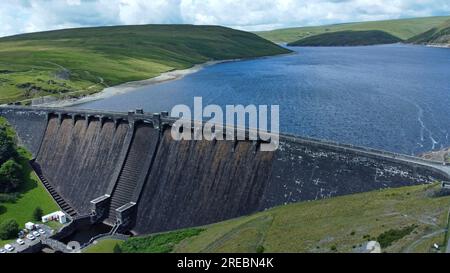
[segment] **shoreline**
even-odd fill
[[[241,61],[243,59],[232,59],[228,60],[210,61],[204,63],[195,65],[190,68],[177,70],[173,70],[161,73],[160,75],[152,78],[136,81],[129,82],[105,88],[100,92],[80,98],[64,99],[43,103],[35,104],[32,106],[49,107],[69,107],[107,98],[118,95],[127,93],[135,90],[141,87],[153,85],[170,81],[180,80],[186,76],[200,71],[206,67],[222,63],[237,61]]]
[[[60,107],[68,107],[82,104],[107,98],[114,96],[128,93],[133,91],[140,87],[149,86],[166,82],[179,80],[191,74],[198,72],[207,67],[223,63],[234,62],[258,59],[264,59],[298,54],[294,51],[292,51],[287,53],[274,55],[255,57],[209,61],[199,64],[197,64],[187,69],[173,70],[162,73],[158,76],[152,78],[136,81],[129,82],[105,88],[100,92],[80,98],[64,99],[60,99],[48,102],[41,103],[32,105],[34,106],[47,107],[51,107],[55,108]]]
[[[427,47],[440,48],[450,48],[450,44],[436,44],[430,43],[432,44],[426,44]]]

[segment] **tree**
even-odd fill
[[[17,156],[15,141],[12,136],[9,135],[7,130],[4,126],[0,125],[0,164],[2,164],[8,160],[8,159],[13,158]]]
[[[19,231],[19,227],[18,223],[14,220],[6,220],[0,224],[0,239],[3,240],[7,240],[12,239],[16,237]]]
[[[0,170],[0,192],[3,193],[10,193],[16,191],[19,187],[21,183],[22,179],[22,166],[15,162],[14,160],[10,159],[1,165]]]
[[[40,207],[36,207],[33,213],[33,219],[36,221],[41,221],[42,217],[44,213],[42,209]]]
[[[119,244],[118,243],[114,246],[113,251],[115,253],[122,253],[122,250]]]

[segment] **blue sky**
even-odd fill
[[[444,15],[450,15],[450,0],[445,0],[1,0],[0,5],[0,36],[29,32],[75,27],[110,25],[165,23],[207,24],[222,25],[245,30],[263,30],[286,27],[316,25],[356,21],[361,21]]]

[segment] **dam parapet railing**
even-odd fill
[[[354,154],[406,164],[410,164],[414,167],[420,166],[438,172],[446,177],[450,180],[450,166],[444,162],[436,161],[399,153],[391,152],[383,150],[349,144],[335,142],[333,141],[294,135],[290,134],[280,134],[279,139],[280,143],[294,143],[319,147],[327,149],[354,153]],[[139,120],[150,123],[157,129],[162,130],[173,125],[179,119],[168,116],[168,112],[153,114],[144,113],[142,110],[130,111],[126,113],[122,112],[108,111],[85,109],[38,107],[15,106],[10,105],[6,106],[0,106],[0,113],[7,113],[11,111],[18,112],[32,112],[40,114],[53,115],[77,117],[75,116],[84,116],[88,120],[89,117],[95,117],[100,119],[121,120],[133,123]],[[221,128],[224,132],[231,130],[235,134],[240,131],[244,131],[247,137],[253,129],[243,128],[238,128],[226,125]],[[195,121],[191,129],[194,131],[206,123]],[[266,134],[270,136],[271,132]]]

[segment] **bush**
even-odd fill
[[[381,247],[384,248],[389,247],[394,242],[399,240],[408,235],[417,228],[417,225],[414,225],[400,229],[392,229],[387,231],[383,233],[377,237],[377,241],[379,242]]]
[[[122,250],[119,244],[116,244],[114,247],[113,252],[116,253],[122,253]]]
[[[19,227],[18,223],[14,220],[6,220],[0,224],[0,239],[3,240],[7,240],[12,239],[16,237],[19,231]]]
[[[42,209],[40,207],[36,207],[34,211],[33,212],[33,219],[36,221],[41,221],[42,217],[44,213]]]
[[[263,245],[258,245],[256,249],[256,252],[261,254],[265,252],[265,249]]]
[[[1,165],[0,170],[0,192],[3,193],[10,193],[16,191],[20,186],[23,179],[22,178],[22,174],[23,170],[22,166],[18,164],[18,163],[11,159]]]

